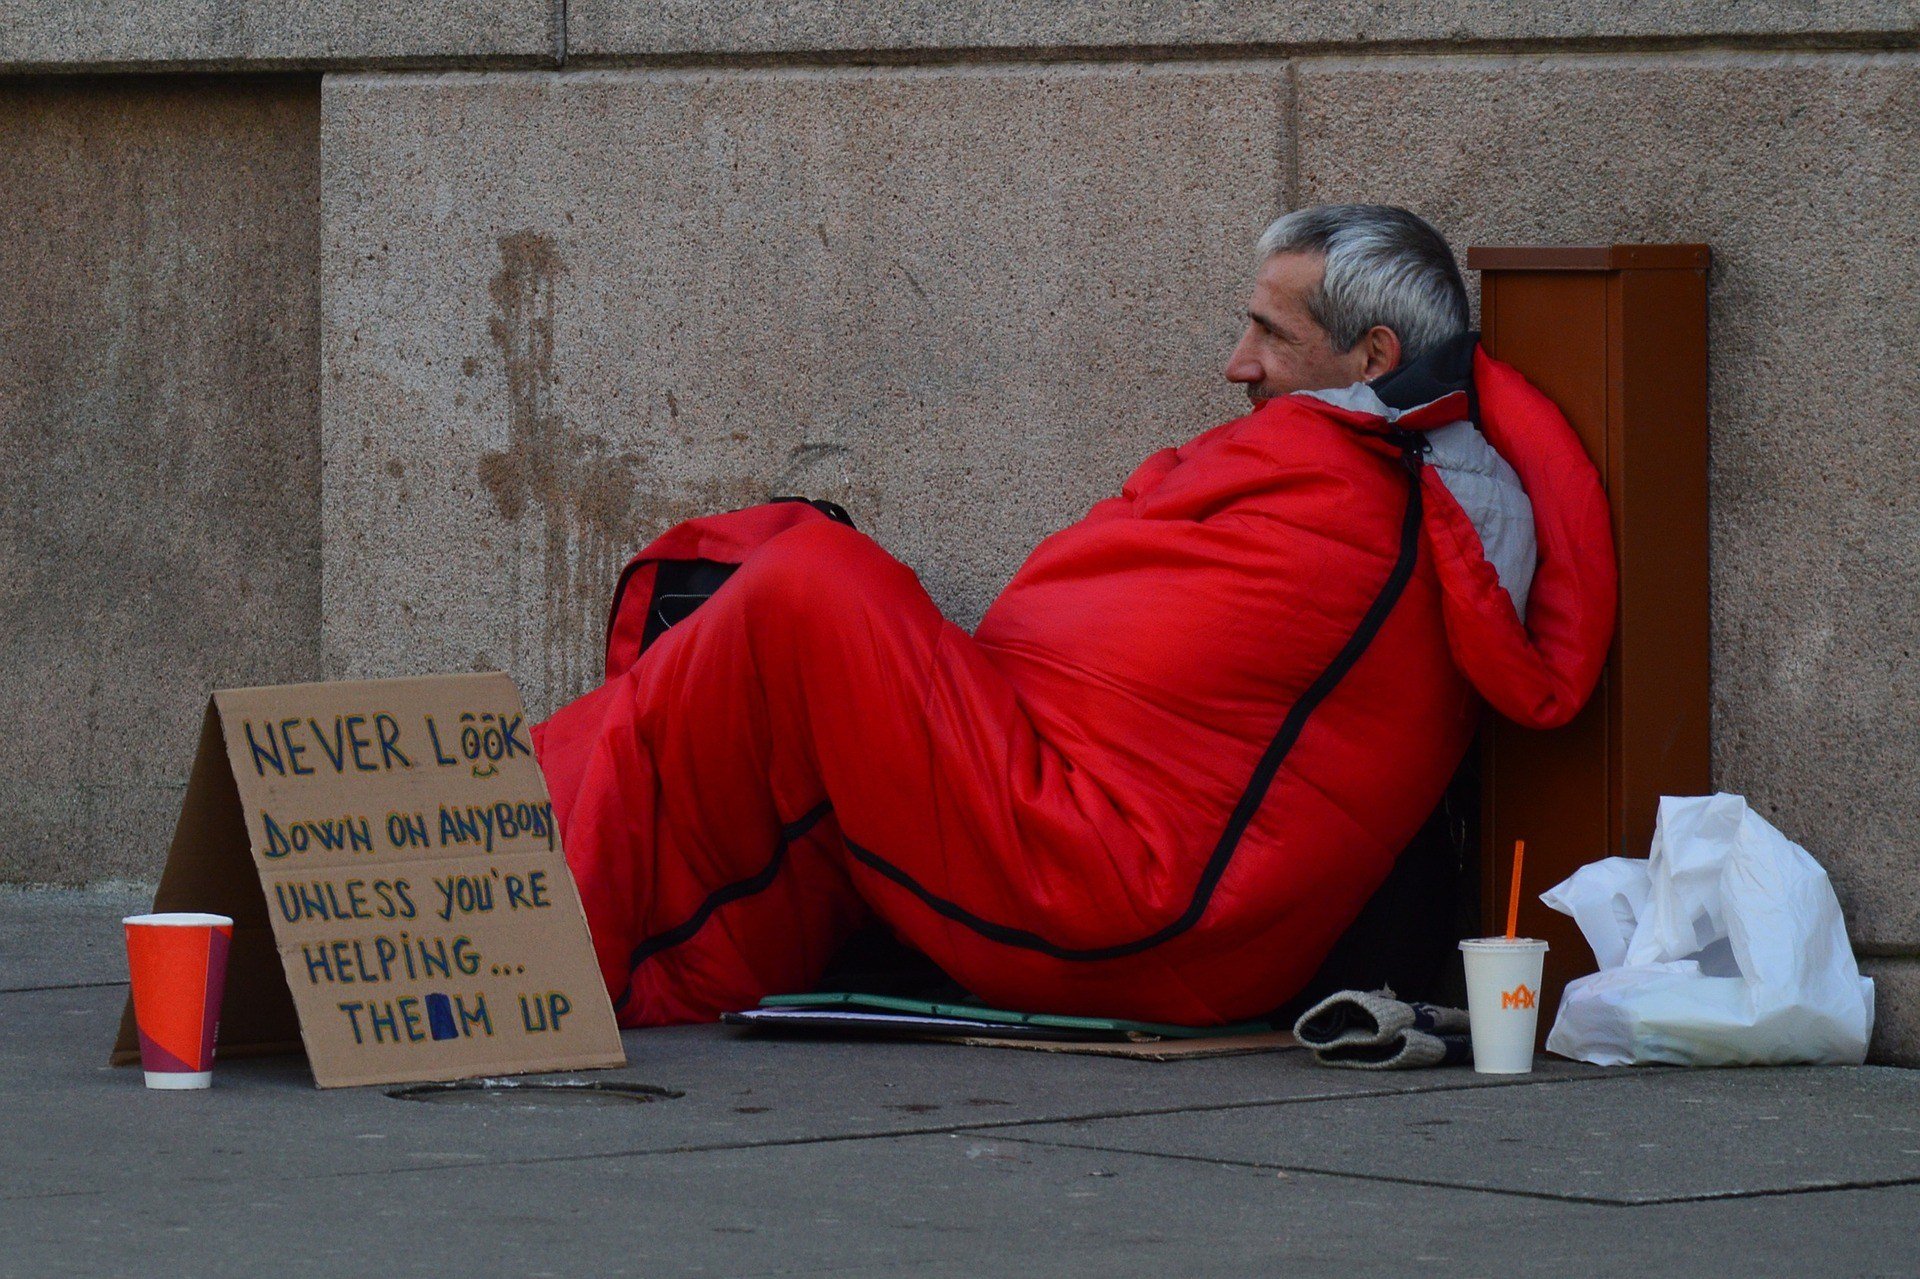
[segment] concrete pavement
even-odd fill
[[[148,1093],[136,1071],[104,1065],[125,990],[116,918],[146,903],[134,892],[0,891],[0,1132],[0,1275],[225,1274],[737,1275],[816,1274],[1254,1275],[1307,1274],[1909,1275],[1920,1271],[1920,1073],[1887,1068],[1725,1071],[1601,1070],[1550,1060],[1520,1083],[1450,1069],[1385,1076],[1319,1070],[1300,1052],[1161,1063],[939,1045],[757,1039],[710,1027],[627,1034],[628,1068],[565,1079],[653,1087],[671,1095],[581,1089],[443,1093],[413,1100],[379,1088],[315,1091],[298,1058],[224,1063],[206,1094]]]

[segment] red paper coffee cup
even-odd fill
[[[159,1089],[189,1089],[209,1086],[233,920],[223,915],[192,913],[162,913],[131,916],[123,920],[127,941],[133,1000],[147,1087]]]

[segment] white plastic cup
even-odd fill
[[[1537,939],[1494,937],[1460,941],[1464,962],[1475,1073],[1518,1074],[1532,1072],[1543,964],[1549,944]]]

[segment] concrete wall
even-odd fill
[[[970,624],[1034,542],[1116,487],[1139,457],[1239,411],[1217,369],[1237,330],[1249,241],[1277,205],[1284,176],[1283,68],[1191,66],[895,70],[891,71],[636,72],[330,77],[324,98],[325,662],[339,676],[503,665],[542,711],[597,683],[609,588],[630,552],[677,519],[796,491],[835,499],[919,570],[943,606]]]
[[[0,880],[69,882],[113,876],[157,878],[210,688],[312,677],[317,667],[319,611],[318,300],[318,83],[185,79],[21,82],[0,89],[0,473],[7,477],[0,505],[0,720],[0,803],[9,835],[0,845]]]
[[[504,66],[552,64],[561,53],[563,0],[411,0],[404,4],[367,0],[0,0],[0,72],[240,70],[382,66],[428,66],[479,63]]]
[[[280,450],[325,462],[306,537],[324,563],[273,638],[155,632],[153,653],[186,652],[174,701],[271,652],[334,676],[505,665],[541,711],[592,682],[605,594],[625,553],[677,517],[793,489],[835,498],[911,564],[954,617],[972,622],[1032,542],[1113,487],[1139,455],[1233,414],[1240,400],[1218,383],[1257,228],[1278,208],[1317,200],[1384,199],[1420,209],[1459,244],[1704,239],[1714,247],[1711,341],[1715,771],[1826,862],[1883,987],[1885,1053],[1920,1060],[1920,881],[1908,845],[1920,823],[1920,552],[1910,300],[1920,292],[1920,1],[1519,4],[1022,3],[520,2],[449,12],[243,3],[162,30],[145,7],[92,0],[55,23],[0,23],[0,68],[305,66],[328,69],[316,139],[252,142],[258,164],[319,156],[322,218],[249,253],[296,295],[319,279],[320,398],[280,402]],[[151,863],[153,809],[55,872],[45,852],[1,864],[6,874],[74,878]],[[41,805],[82,814],[111,756],[38,749]],[[147,196],[108,191],[52,245],[132,244],[113,210]],[[244,113],[229,84],[183,90],[227,129]],[[20,120],[34,94],[154,96],[158,91],[18,89],[0,120]],[[46,544],[25,558],[64,581],[81,552]],[[55,652],[77,628],[38,606],[39,651]],[[243,503],[269,492],[263,471],[221,490]],[[49,314],[99,305],[60,292]],[[48,830],[100,830],[91,815]]]

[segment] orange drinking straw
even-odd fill
[[[1507,940],[1515,940],[1517,932],[1517,919],[1520,902],[1521,879],[1525,845],[1523,840],[1516,840],[1513,860],[1506,936]]]

